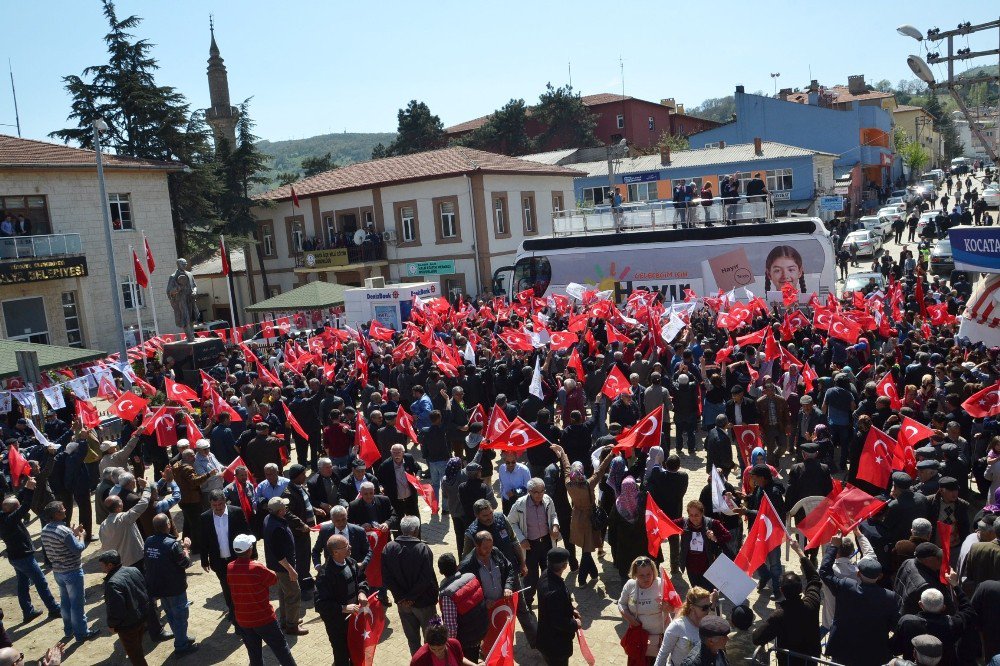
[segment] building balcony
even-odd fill
[[[72,233],[68,234],[58,234],[23,236],[8,236],[0,237],[0,260],[36,258],[83,254],[82,240],[80,233]]]
[[[386,247],[385,243],[373,244],[365,244],[357,246],[325,249],[303,250],[295,256],[295,272],[317,272],[355,270],[362,266],[387,265]]]
[[[599,206],[554,212],[553,217],[553,236],[560,236],[596,234],[637,230],[661,230],[738,223],[773,218],[773,208],[771,200],[760,202],[747,202],[741,199],[727,203],[716,197],[710,206],[701,206],[701,199],[696,199],[686,206],[680,206],[671,201],[654,201],[623,204],[620,209],[614,210],[609,206]]]

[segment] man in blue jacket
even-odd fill
[[[187,635],[188,628],[189,606],[186,594],[186,569],[191,566],[189,546],[170,535],[170,518],[162,513],[153,517],[152,524],[154,534],[144,541],[144,565],[143,569],[147,592],[152,605],[158,598],[161,602],[174,637],[175,654],[179,655],[194,651],[197,647],[194,638]]]

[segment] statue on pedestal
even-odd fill
[[[195,338],[193,327],[199,316],[199,312],[196,305],[197,287],[192,273],[186,270],[187,261],[180,257],[177,261],[177,270],[169,277],[166,292],[174,313],[175,324],[184,331],[188,342],[193,342]]]

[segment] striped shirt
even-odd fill
[[[269,599],[269,588],[277,582],[277,576],[262,564],[254,560],[236,559],[227,565],[227,580],[230,588],[237,624],[243,628],[252,628],[264,626],[276,621],[276,617]]]
[[[65,573],[82,569],[82,558],[81,553],[86,549],[86,543],[77,537],[65,523],[59,522],[48,522],[41,531],[41,539],[44,551],[52,564],[53,573]]]

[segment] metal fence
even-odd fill
[[[81,236],[79,233],[59,234],[13,237],[0,237],[0,258],[5,259],[45,257],[52,256],[83,253]]]
[[[671,229],[751,222],[773,218],[773,208],[770,201],[751,202],[741,199],[724,200],[716,197],[709,206],[703,206],[701,200],[697,199],[687,204],[678,204],[671,201],[660,201],[625,204],[615,210],[608,205],[555,212],[553,216],[553,235],[560,236],[651,229]]]

